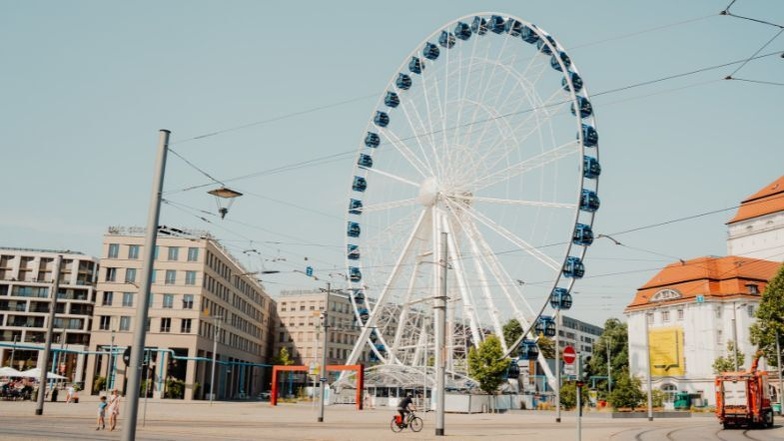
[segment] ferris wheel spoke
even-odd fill
[[[426,171],[429,167],[422,163],[420,159],[413,153],[403,141],[399,139],[393,131],[388,129],[380,130],[380,133],[385,136],[400,154],[409,164],[412,167],[424,178],[431,176]]]
[[[417,278],[419,265],[415,263],[402,303],[401,312],[399,318],[399,325],[396,329],[392,346],[391,353],[396,354],[400,348],[401,341],[404,331],[408,328],[405,325],[408,319],[409,307],[408,305],[411,299],[411,298]]]
[[[390,172],[384,171],[376,167],[371,168],[365,168],[369,174],[374,174],[388,178],[411,186],[418,189],[421,185],[406,178],[397,175]]]
[[[465,201],[471,205],[475,202],[484,202],[493,204],[529,206],[549,208],[555,208],[576,209],[578,204],[570,203],[564,203],[540,201],[531,201],[510,199],[461,195],[452,195],[451,197]]]
[[[408,107],[412,105],[411,100],[408,99],[401,103],[400,108],[405,116],[412,134],[409,138],[415,140],[419,148],[420,156],[426,165],[431,175],[435,175],[437,170],[430,160],[431,153],[434,155],[436,153],[432,148],[433,142],[431,142],[431,152],[428,153],[425,146],[422,141],[422,136],[417,135],[417,133],[425,133],[426,131],[420,115],[416,107],[412,108],[419,125],[415,125],[414,121],[410,114]]]
[[[372,204],[367,205],[362,208],[362,213],[370,213],[375,212],[386,211],[397,208],[411,206],[416,204],[417,202],[415,198],[411,198],[409,199],[405,199]]]
[[[542,167],[566,157],[581,152],[580,145],[577,141],[570,141],[570,142],[525,160],[482,178],[470,184],[469,188],[473,188],[475,192],[499,183],[504,182],[519,175]]]
[[[513,244],[519,247],[533,257],[552,269],[560,271],[562,265],[553,259],[540,251],[521,238],[516,235],[507,229],[488,218],[483,214],[463,204],[461,212],[467,214]]]
[[[449,244],[448,250],[452,264],[454,268],[459,290],[463,301],[464,314],[468,317],[473,340],[476,342],[482,341],[479,332],[479,328],[480,324],[474,304],[473,296],[466,280],[466,273],[462,266],[462,257],[459,246],[453,233],[454,229],[449,227],[449,223],[445,219],[444,227],[449,234],[448,239]]]

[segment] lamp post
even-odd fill
[[[612,393],[612,379],[611,374],[612,370],[611,363],[611,350],[610,345],[612,340],[608,338],[606,343],[607,355],[607,360],[608,382],[608,395]]]
[[[323,338],[322,359],[322,363],[320,369],[320,390],[319,411],[318,422],[323,422],[324,418],[325,390],[327,383],[327,354],[328,332],[328,318],[329,302],[331,291],[331,283],[327,281],[327,285],[324,311],[322,315],[323,321],[323,330],[324,334]]]
[[[215,375],[217,352],[217,347],[220,330],[220,325],[222,317],[215,316],[215,320],[213,342],[213,347],[212,360],[211,371],[210,394],[210,406],[213,403],[215,394]]]
[[[733,349],[734,371],[738,372],[739,368],[738,357],[738,346],[737,331],[737,313],[736,315],[737,307],[734,301],[733,304],[733,316],[732,320],[733,342]]]
[[[53,330],[56,313],[57,297],[59,289],[60,270],[62,259],[62,255],[57,255],[54,261],[54,279],[52,285],[50,299],[50,314],[48,319],[48,323],[43,354],[41,362],[39,366],[41,373],[39,383],[39,390],[37,400],[37,406],[35,411],[35,415],[43,415],[44,399],[46,388],[47,369],[51,352],[51,346],[53,334]]]
[[[653,421],[652,380],[651,375],[652,377],[650,350],[649,327],[649,319],[653,319],[653,314],[650,312],[645,312],[644,329],[646,346],[645,356],[646,360],[647,380],[647,394],[648,416],[648,421]]]
[[[555,338],[556,354],[555,367],[556,373],[555,373],[556,411],[556,422],[561,423],[561,409],[560,400],[561,378],[561,362],[562,362],[560,346],[560,339],[559,330],[561,318],[561,311],[560,307],[556,311],[555,319],[556,321],[556,333]]]
[[[12,351],[9,366],[13,368],[13,366],[15,355],[15,347],[18,340],[19,336],[18,334],[14,334],[13,341]]]
[[[784,386],[782,376],[782,364],[781,351],[779,337],[780,337],[778,329],[776,331],[776,342],[777,364],[778,381],[779,385],[778,395],[780,408],[780,415],[784,415]]]
[[[448,252],[447,243],[448,236],[446,232],[441,232],[442,259],[440,267],[441,271],[441,292],[434,299],[435,343],[436,385],[437,390],[436,403],[436,419],[435,436],[444,436],[445,412],[445,391],[446,357],[445,337],[446,331],[446,316]]]
[[[107,392],[111,389],[113,389],[113,380],[114,368],[113,363],[115,362],[114,357],[114,351],[115,331],[111,325],[111,319],[110,317],[111,339],[108,362],[107,369],[107,378],[105,384],[105,391]]]

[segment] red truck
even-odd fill
[[[772,427],[774,414],[769,394],[768,375],[766,371],[757,371],[760,353],[754,356],[750,370],[746,372],[725,372],[717,376],[715,380],[716,392],[716,414],[724,428],[744,426],[751,427]]]

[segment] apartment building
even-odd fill
[[[572,346],[576,351],[587,355],[591,355],[594,342],[600,337],[603,332],[603,328],[595,325],[566,316],[561,317],[561,323],[559,331],[559,345],[562,349],[567,346]]]
[[[169,398],[208,399],[212,392],[217,399],[253,396],[268,388],[272,336],[269,331],[276,306],[259,281],[207,232],[161,227],[155,250],[147,326],[145,366],[142,379],[149,396]],[[89,358],[87,369],[90,388],[95,392],[94,382],[105,381],[105,388],[126,389],[126,367],[121,354],[132,341],[142,273],[145,228],[111,227],[104,236],[90,349],[99,353]],[[213,344],[217,340],[214,386],[212,380]]]
[[[89,344],[93,310],[96,294],[94,285],[98,267],[97,260],[78,252],[36,249],[12,248],[0,248],[0,365],[13,367],[20,370],[36,367],[45,342],[50,312],[51,291],[53,286],[55,269],[55,259],[61,255],[60,273],[54,324],[51,364],[47,369],[54,365],[59,373],[76,382],[83,381],[85,352]]]

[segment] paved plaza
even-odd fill
[[[555,412],[517,411],[500,414],[446,414],[445,437],[435,437],[435,413],[420,414],[425,420],[424,430],[418,434],[406,430],[398,434],[392,433],[388,425],[394,412],[387,408],[358,411],[347,405],[327,406],[324,423],[316,422],[318,408],[309,403],[287,404],[271,407],[268,402],[189,402],[149,400],[146,412],[146,422],[143,427],[144,405],[139,406],[138,440],[406,440],[465,439],[490,440],[542,440],[555,441],[576,439],[576,424],[574,413],[564,413],[561,424],[554,423]],[[779,419],[772,430],[723,430],[711,413],[690,418],[660,419],[649,422],[645,419],[611,419],[607,413],[592,413],[583,417],[583,440],[636,440],[784,440],[784,427]],[[109,440],[121,438],[121,429],[127,409],[122,409],[117,432],[95,431],[96,399],[89,396],[78,404],[46,403],[43,416],[34,416],[35,402],[0,402],[0,440],[54,440],[58,439]]]

